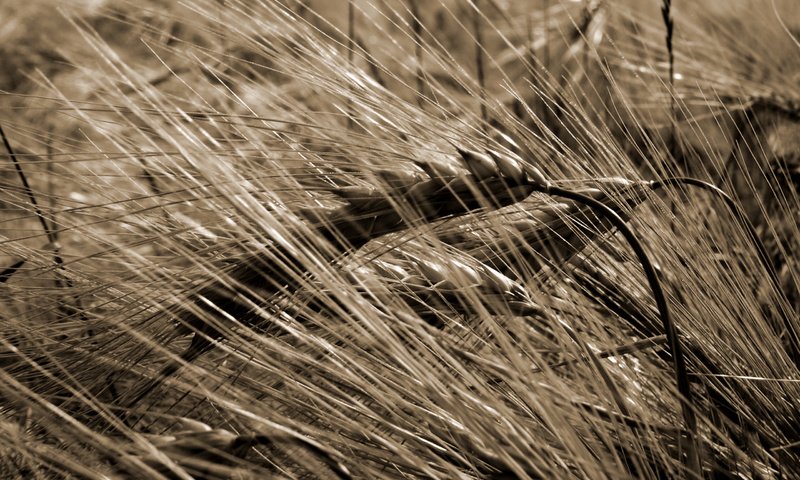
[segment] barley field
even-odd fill
[[[540,479],[800,479],[800,10],[793,0],[30,0],[0,3],[0,478],[19,479]]]

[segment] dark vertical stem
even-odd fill
[[[16,154],[11,146],[2,126],[0,126],[0,134],[7,152],[11,159],[17,173],[23,186],[24,191],[30,202],[38,219],[44,230],[49,242],[54,242],[51,230],[46,218],[40,208],[22,167],[18,160]],[[62,263],[59,258],[55,263]]]
[[[550,18],[550,0],[543,0],[543,28],[544,36],[543,49],[543,53],[542,62],[546,70],[549,70],[550,64],[550,45],[549,40]]]
[[[32,190],[22,167],[10,143],[2,126],[0,126],[0,137],[2,137],[3,143],[14,165],[27,196],[41,225],[50,244],[53,249],[53,260],[59,270],[64,271],[64,262],[59,252],[58,239],[58,233],[55,227],[53,219],[49,222],[42,211]],[[87,320],[80,306],[80,300],[76,298],[76,302],[78,306],[77,310],[82,320]],[[71,280],[65,276],[63,285],[70,289],[73,287]],[[55,283],[58,288],[62,286],[61,281],[57,278]],[[89,330],[89,336],[93,335],[93,331]],[[74,311],[73,307],[69,307],[70,311]],[[48,152],[50,152],[50,148],[48,144]]]
[[[479,0],[473,0],[473,31],[476,45],[475,56],[476,71],[479,88],[481,118],[485,132],[488,125],[488,115],[486,105],[485,76],[483,52],[483,44],[481,24],[481,18]]]
[[[551,61],[549,35],[551,19],[550,16],[550,0],[544,0],[542,6],[543,20],[542,18],[543,42],[542,63],[544,71],[544,81],[542,86],[543,92],[541,101],[542,107],[542,117],[546,131],[556,133],[556,115],[553,109],[556,96],[560,93],[555,91],[554,81],[552,84],[550,79],[554,78],[550,71],[551,65]]]
[[[0,135],[7,151],[18,174],[24,190],[45,233],[49,242],[54,249],[54,261],[59,267],[63,268],[63,260],[58,253],[57,240],[57,235],[52,229],[40,207],[32,190],[22,167],[1,125],[0,127]]]
[[[351,69],[354,67],[355,30],[354,20],[355,22],[355,11],[354,0],[348,0],[348,28],[347,51],[348,63]],[[353,118],[352,101],[349,97],[347,110],[348,114],[348,129],[353,129]]]
[[[55,190],[53,181],[54,173],[53,157],[52,134],[52,128],[50,128],[48,134],[48,141],[46,146],[47,158],[48,197],[48,206],[50,214],[50,224],[52,233],[56,240],[58,240],[58,231],[56,225],[54,210],[55,210]]]
[[[584,5],[584,13],[585,17],[584,30],[582,34],[583,51],[581,57],[582,66],[585,78],[589,78],[589,68],[590,58],[589,60],[591,46],[588,35],[595,12],[592,9],[592,4],[591,0],[585,0]]]
[[[530,88],[533,90],[533,85],[538,84],[535,68],[539,64],[536,57],[534,28],[533,23],[533,11],[527,13],[525,26],[526,34],[526,44],[525,55],[522,59],[525,65]],[[523,80],[523,86],[519,98],[518,104],[515,104],[515,112],[518,118],[522,123],[532,127],[535,123],[530,117],[527,107],[529,108],[534,105],[533,101],[537,98],[534,91],[534,96],[527,96],[526,87]]]
[[[666,48],[668,56],[668,92],[670,104],[670,128],[668,144],[667,144],[669,159],[664,167],[667,175],[676,175],[686,174],[685,170],[685,165],[680,165],[678,161],[680,156],[678,150],[678,131],[675,92],[674,79],[674,63],[673,32],[674,24],[671,12],[672,0],[662,0],[662,4],[661,11],[666,33],[665,38]],[[670,209],[672,213],[673,217],[677,216],[677,204],[671,203]],[[670,225],[671,230],[675,231],[675,226],[673,222]]]
[[[417,100],[420,107],[424,107],[425,83],[422,67],[423,60],[422,37],[422,26],[419,9],[418,0],[409,0],[409,5],[411,17],[411,23],[413,38],[415,45],[416,79]]]
[[[674,81],[675,76],[674,71],[674,58],[673,37],[674,23],[671,12],[671,8],[672,0],[662,0],[662,5],[661,10],[666,32],[665,40],[668,57],[668,82],[670,101],[670,110],[671,134],[669,144],[669,151],[672,161],[676,161],[678,157],[677,146],[678,148],[677,137],[678,132],[677,125],[677,112]]]
[[[55,191],[53,181],[54,173],[52,139],[52,128],[51,130],[47,145],[47,165],[48,187],[49,218],[50,232],[49,241],[54,242],[53,247],[57,255],[58,249],[59,233],[57,227],[57,222],[55,216]],[[54,282],[57,288],[61,288],[65,286],[62,282],[60,276],[56,275]],[[66,282],[66,286],[71,287],[71,282],[67,277]],[[58,259],[54,257],[54,261],[58,264]]]
[[[348,0],[348,30],[347,49],[348,61],[352,66],[354,58],[354,46],[355,30],[354,19],[355,15],[354,6],[354,0]]]
[[[531,85],[535,85],[536,83],[534,68],[536,64],[535,57],[535,40],[533,32],[533,28],[532,13],[529,12],[526,18],[526,40],[528,48],[526,50],[527,54],[525,58],[526,63],[529,63],[528,69],[530,74]]]

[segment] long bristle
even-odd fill
[[[0,2],[0,129],[5,167],[0,172],[0,478],[275,478],[798,478],[798,411],[799,222],[800,54],[795,39],[800,20],[791,0],[725,2],[370,0]],[[661,188],[680,174],[730,193],[727,206],[712,190]]]

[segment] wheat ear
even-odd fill
[[[343,188],[332,191],[346,204],[332,212],[303,212],[310,225],[305,232],[299,231],[296,238],[305,238],[314,243],[313,252],[329,265],[342,255],[358,249],[371,240],[386,234],[448,218],[462,216],[475,211],[497,209],[521,201],[532,193],[533,187],[525,183],[525,178],[516,174],[508,177],[504,170],[493,167],[487,172],[484,155],[459,149],[463,170],[451,173],[428,168],[429,178],[410,186],[405,184],[384,190],[361,188]],[[132,391],[124,404],[130,409],[165,379],[179,370],[184,362],[191,362],[213,347],[214,342],[223,336],[229,318],[250,326],[261,322],[260,316],[253,310],[253,304],[259,304],[264,293],[271,294],[295,290],[301,286],[306,275],[305,253],[295,245],[276,242],[258,252],[231,262],[235,265],[227,272],[225,281],[213,280],[199,289],[177,315],[182,330],[195,333],[191,344],[178,358],[165,365],[157,375]],[[254,298],[246,293],[254,288],[262,292]]]

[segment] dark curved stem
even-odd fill
[[[22,258],[19,259],[10,266],[6,268],[0,272],[0,284],[4,283],[17,271],[23,266],[27,259]]]
[[[674,177],[656,181],[651,184],[653,190],[657,190],[661,188],[684,185],[689,185],[701,188],[705,190],[713,193],[724,202],[734,216],[743,226],[754,245],[758,253],[759,259],[768,272],[769,276],[774,288],[779,292],[783,292],[774,266],[770,260],[766,248],[757,233],[754,227],[741,208],[730,195],[718,187],[706,181],[688,177]]]
[[[557,187],[539,185],[540,190],[549,195],[561,197],[584,204],[603,214],[620,231],[635,253],[642,266],[655,300],[667,339],[673,363],[678,390],[681,397],[681,409],[686,427],[691,436],[688,456],[689,466],[695,473],[700,474],[698,451],[696,447],[697,429],[697,422],[693,406],[691,389],[684,356],[679,337],[678,330],[670,316],[667,302],[655,269],[640,241],[617,212],[603,203],[589,196]]]
[[[669,187],[690,185],[701,188],[714,194],[724,202],[733,215],[744,229],[756,249],[760,261],[767,272],[771,283],[777,294],[785,296],[775,268],[763,243],[759,237],[754,227],[742,209],[730,195],[715,185],[702,180],[688,177],[674,177],[652,182],[651,186],[653,190]],[[791,355],[796,363],[800,362],[800,338],[790,320],[784,318],[784,327],[790,337],[792,349]]]

